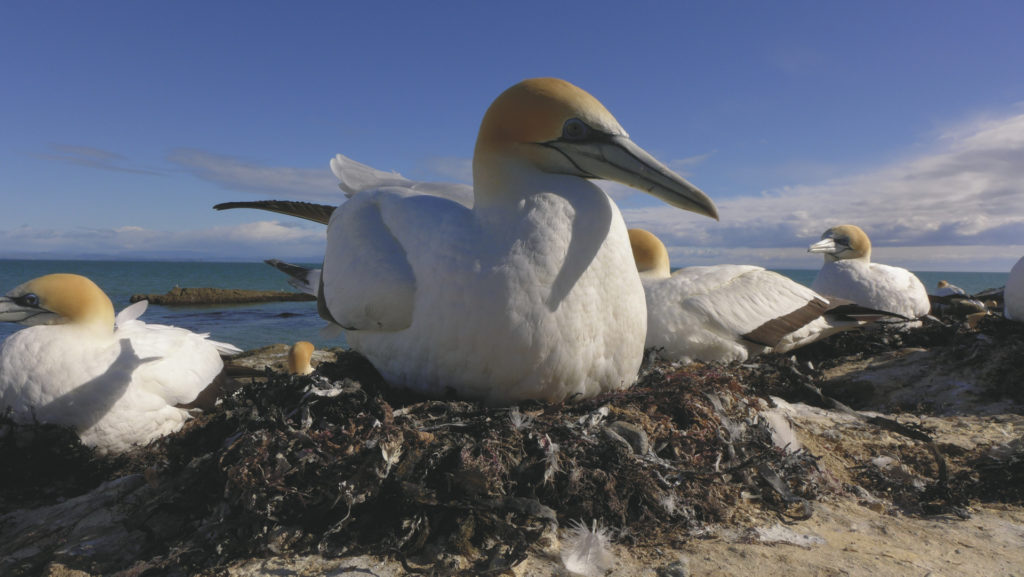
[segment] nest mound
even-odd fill
[[[868,470],[841,479],[829,472],[810,451],[778,448],[763,413],[772,404],[767,395],[828,405],[820,391],[821,371],[806,366],[805,360],[864,354],[864,347],[893,348],[913,339],[944,340],[944,347],[976,347],[999,338],[1011,343],[991,350],[1022,346],[1024,331],[997,321],[977,332],[947,325],[895,338],[888,330],[842,335],[805,352],[805,359],[768,355],[749,365],[649,365],[634,388],[586,400],[559,404],[527,403],[507,409],[454,400],[427,400],[387,388],[369,363],[356,353],[344,352],[307,378],[269,371],[222,400],[216,410],[191,420],[181,432],[124,455],[103,458],[82,447],[71,432],[54,427],[16,425],[4,417],[0,444],[0,527],[25,522],[26,509],[47,510],[81,499],[100,482],[131,493],[116,500],[120,527],[129,532],[116,554],[75,559],[76,567],[97,574],[131,569],[134,574],[218,574],[237,561],[260,556],[314,553],[326,556],[370,554],[407,559],[450,571],[456,566],[470,574],[506,571],[546,542],[553,527],[594,520],[617,531],[617,541],[646,546],[679,544],[711,526],[751,516],[801,518],[811,514],[808,502],[829,495],[854,494],[861,488],[902,496],[898,504],[910,513],[957,512],[974,497],[1021,503],[1021,446],[999,459],[984,451],[962,452],[937,466],[937,452],[925,429],[874,423],[902,435],[910,446],[905,462],[918,481]],[[53,558],[53,548],[19,542],[16,558],[0,564],[3,574],[34,575]]]

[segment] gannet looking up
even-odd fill
[[[854,225],[842,225],[828,229],[823,233],[821,241],[810,245],[807,252],[824,254],[824,263],[811,288],[822,295],[849,300],[862,306],[914,319],[927,315],[931,309],[926,289],[916,275],[905,269],[870,262],[871,244],[866,232]]]
[[[744,361],[749,357],[771,350],[782,352],[799,347],[844,329],[856,327],[861,322],[838,313],[826,298],[782,275],[756,266],[738,265],[697,266],[684,268],[671,273],[667,249],[658,237],[644,229],[629,229],[629,236],[636,264],[645,289],[648,319],[646,347],[660,349],[657,354],[666,360],[686,362],[701,361]]]
[[[390,383],[437,397],[451,393],[500,405],[527,399],[559,400],[627,387],[634,382],[642,359],[646,329],[646,306],[621,213],[605,192],[587,179],[612,179],[659,197],[672,205],[716,218],[717,211],[708,197],[634,144],[613,116],[592,96],[564,80],[544,78],[523,81],[502,93],[487,110],[480,127],[473,160],[474,204],[471,209],[458,202],[395,186],[357,192],[330,215],[319,299],[320,314],[346,329],[349,346],[365,355]],[[218,207],[252,206],[280,210],[280,204],[232,203]]]
[[[1008,279],[1004,289],[1004,317],[1015,321],[1024,322],[1024,257],[1022,257],[1012,268]]]
[[[145,300],[124,309],[115,319],[113,305],[104,292],[87,277],[69,274],[51,274],[26,282],[0,297],[0,321],[17,322],[29,326],[9,336],[0,346],[0,409],[11,408],[13,418],[21,422],[41,422],[71,426],[77,430],[83,443],[104,452],[120,452],[178,430],[189,416],[187,408],[219,377],[223,364],[219,354],[241,352],[236,348],[180,328],[147,324],[136,319],[148,306]]]
[[[315,372],[310,362],[314,348],[312,343],[305,341],[298,341],[292,345],[289,351],[287,364],[289,374],[298,375],[307,375]]]

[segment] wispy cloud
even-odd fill
[[[34,156],[41,158],[69,164],[110,171],[138,174],[153,175],[163,175],[158,171],[131,166],[131,160],[117,153],[94,147],[63,144],[49,144],[50,152],[35,154]]]
[[[270,220],[196,230],[157,230],[134,226],[124,226],[110,229],[94,228],[53,229],[24,227],[8,230],[0,230],[0,258],[76,258],[94,256],[104,256],[112,258],[181,258],[215,260],[222,259],[261,260],[270,257],[306,261],[321,258],[324,249],[326,228],[300,222]]]
[[[717,202],[721,216],[720,224],[695,218],[680,218],[678,211],[663,207],[624,210],[629,225],[648,228],[662,236],[678,257],[691,256],[690,264],[704,263],[728,255],[755,263],[776,257],[788,266],[811,266],[818,261],[802,256],[784,260],[776,249],[800,251],[829,227],[843,223],[858,224],[870,234],[877,256],[888,254],[910,261],[932,263],[939,267],[944,259],[976,259],[981,256],[998,268],[1022,256],[1024,241],[1024,114],[961,125],[938,136],[936,151],[861,173],[844,176],[816,184],[804,184],[766,191],[758,196],[737,197]]]
[[[279,166],[268,166],[231,156],[217,154],[195,149],[180,148],[173,151],[167,156],[169,161],[197,178],[218,184],[226,189],[290,200],[301,200],[317,202],[339,203],[344,197],[337,187],[337,180],[326,166],[321,169],[310,169]]]

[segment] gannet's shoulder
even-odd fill
[[[333,288],[319,297],[335,323],[347,329],[392,331],[407,328],[412,321],[417,287],[417,276],[439,274],[437,267],[445,267],[474,247],[472,215],[465,206],[444,198],[418,194],[408,189],[384,188],[356,194],[336,210],[329,224],[324,267],[321,272],[322,283]]]
[[[1022,257],[1012,268],[1008,279],[1004,289],[1004,316],[1008,319],[1019,321],[1024,321],[1024,257]]]

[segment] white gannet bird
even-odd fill
[[[1024,322],[1024,256],[1011,269],[1007,282],[1004,289],[1004,317],[1019,322]]]
[[[290,347],[288,355],[287,366],[289,374],[296,375],[308,375],[314,372],[314,368],[311,365],[311,358],[315,348],[313,344],[307,341],[298,341]]]
[[[389,383],[438,397],[450,393],[498,405],[529,399],[559,400],[624,388],[634,383],[643,355],[647,316],[643,289],[634,265],[623,218],[611,198],[588,179],[611,179],[652,194],[677,207],[718,218],[712,200],[633,143],[613,116],[591,95],[564,80],[543,78],[523,81],[502,93],[490,106],[481,123],[473,159],[473,206],[397,185],[360,191],[330,213],[286,202],[227,203],[214,208],[257,207],[329,223],[318,304],[321,315],[344,328],[348,344],[368,358]]]
[[[865,232],[857,226],[848,224],[831,228],[824,232],[820,241],[809,246],[808,253],[823,253],[825,262],[810,288],[822,295],[849,300],[859,305],[911,319],[922,317],[929,313],[931,307],[926,289],[916,275],[905,269],[871,262],[871,243]]]
[[[629,236],[636,264],[645,289],[648,319],[646,347],[657,349],[657,354],[666,360],[686,362],[701,361],[744,361],[749,357],[771,350],[783,352],[805,345],[839,331],[860,326],[868,315],[859,319],[841,314],[839,307],[810,289],[780,274],[751,265],[723,265],[686,267],[671,273],[667,248],[657,236],[643,229],[629,229]]]
[[[202,335],[172,326],[148,324],[137,319],[146,310],[146,300],[127,307],[115,318],[113,306],[106,294],[87,277],[69,274],[51,274],[26,282],[0,297],[0,321],[16,322],[29,326],[9,336],[0,346],[0,408],[12,410],[12,417],[19,422],[41,422],[74,427],[85,445],[94,447],[101,452],[122,452],[136,445],[146,444],[181,427],[202,394],[215,390],[223,365],[220,355],[242,352],[231,345],[211,341]]]

